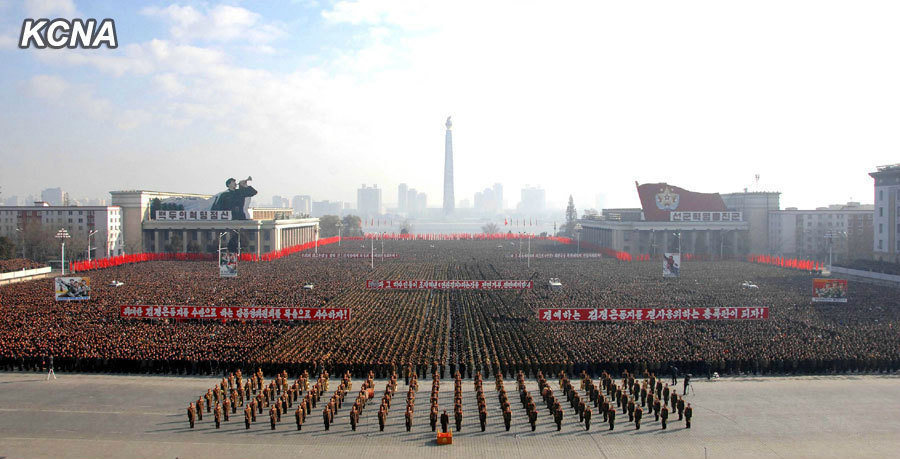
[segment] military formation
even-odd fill
[[[489,416],[496,416],[501,419],[505,431],[510,431],[514,423],[527,423],[533,433],[537,430],[540,418],[545,418],[554,431],[562,431],[565,419],[589,432],[595,411],[609,430],[615,430],[617,416],[620,425],[640,430],[645,411],[662,430],[668,429],[670,422],[684,423],[683,428],[691,428],[693,409],[678,391],[653,373],[645,372],[638,378],[626,371],[617,380],[604,371],[596,382],[584,371],[574,384],[565,372],[560,372],[552,383],[539,371],[535,382],[543,402],[540,409],[532,397],[524,372],[516,373],[515,385],[523,411],[514,419],[502,374],[495,375],[496,404],[488,405],[482,374],[476,373],[472,381],[478,428],[482,433],[487,430]],[[329,372],[324,369],[314,381],[306,371],[291,379],[286,370],[267,380],[260,368],[247,377],[239,370],[230,374],[187,405],[189,428],[194,429],[204,416],[210,417],[217,429],[230,422],[238,421],[238,409],[243,412],[244,429],[249,430],[268,413],[268,429],[275,430],[285,422],[289,423],[289,410],[293,410],[297,432],[302,430],[308,416],[321,404],[323,431],[329,431],[341,414],[346,397],[353,389],[352,376],[346,372],[332,392]],[[441,410],[439,401],[441,380],[438,372],[433,372],[429,417],[431,431],[451,432],[451,415],[445,410]],[[352,431],[357,431],[366,404],[376,397],[374,372],[370,372],[362,383],[347,416]],[[398,377],[395,371],[385,382],[376,414],[379,432],[387,429],[393,397],[398,388]],[[466,401],[462,376],[458,371],[453,377],[452,425],[454,433],[462,432],[465,424],[464,408]],[[419,386],[417,373],[407,371],[403,381],[406,391],[404,422],[407,433],[414,430],[414,408]]]

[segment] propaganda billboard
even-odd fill
[[[57,277],[54,282],[55,288],[55,300],[59,301],[90,300],[90,278],[86,277]]]
[[[847,279],[813,279],[813,291],[812,302],[833,302],[846,303],[848,299]]]
[[[224,250],[220,251],[219,268],[220,277],[229,278],[237,277],[237,270],[238,254]]]
[[[674,278],[679,276],[680,268],[680,253],[665,253],[663,261],[663,277],[668,278]]]

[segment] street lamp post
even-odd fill
[[[335,226],[337,227],[338,231],[338,240],[339,248],[341,245],[341,230],[343,225],[342,224],[340,221],[338,221]]]
[[[61,228],[57,233],[55,237],[61,241],[61,269],[62,275],[66,275],[65,260],[65,240],[71,237],[68,232],[65,228]]]
[[[528,242],[527,261],[527,265],[529,269],[530,267],[531,253],[530,249],[531,243],[531,235],[529,235]]]
[[[22,258],[25,259],[26,257],[25,247],[24,240],[25,239],[24,232],[22,229],[17,227],[16,230],[19,235],[20,243],[22,251]]]
[[[839,232],[827,231],[824,236],[829,242],[829,261],[828,265],[829,267],[829,271],[833,270],[832,269],[833,253],[833,241],[834,237],[839,236],[846,236],[846,232]]]
[[[89,232],[88,236],[87,259],[88,263],[90,263],[91,259],[91,237],[99,232],[97,231],[99,230],[94,230]]]
[[[580,254],[580,236],[582,229],[583,231],[583,226],[579,223],[577,223],[574,228],[576,232],[577,236],[577,253]]]

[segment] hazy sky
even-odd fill
[[[782,206],[812,207],[850,200],[873,202],[872,170],[878,165],[900,162],[900,1],[669,1],[617,2],[407,0],[219,2],[0,0],[0,184],[3,196],[38,193],[42,188],[60,186],[74,196],[104,196],[109,190],[136,189],[213,193],[224,189],[224,178],[252,176],[262,202],[274,194],[355,201],[359,185],[378,183],[387,205],[395,203],[399,182],[428,193],[432,207],[441,203],[445,117],[453,115],[456,191],[458,201],[498,181],[504,185],[507,204],[516,205],[523,184],[543,185],[549,202],[560,206],[573,193],[578,208],[639,205],[633,182],[664,181],[700,192],[731,192],[750,186],[758,173],[761,189],[782,191]],[[115,18],[120,47],[115,50],[22,50],[15,46],[25,17]]]

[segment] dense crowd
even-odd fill
[[[0,273],[40,268],[46,265],[27,259],[20,258],[13,258],[15,259],[0,260]]]
[[[250,367],[298,373],[326,368],[335,374],[384,377],[408,367],[422,378],[436,371],[442,377],[525,373],[532,378],[541,370],[546,374],[622,375],[623,371],[663,373],[674,366],[691,373],[888,371],[900,368],[900,296],[894,288],[853,282],[848,304],[811,304],[811,273],[737,261],[685,261],[678,279],[663,279],[661,261],[622,262],[607,258],[545,258],[528,260],[509,256],[528,251],[527,243],[500,241],[385,241],[385,251],[399,256],[380,260],[381,241],[375,241],[375,269],[370,269],[370,260],[347,258],[303,258],[296,254],[267,263],[241,263],[237,279],[220,279],[214,262],[151,262],[91,271],[92,300],[83,302],[54,302],[51,278],[0,287],[0,368],[39,368],[49,354],[55,356],[56,370],[215,373]],[[276,322],[141,320],[119,318],[119,305],[350,307],[353,319],[340,322]],[[771,319],[755,321],[692,321],[592,323],[549,323],[536,320],[539,307],[720,307],[725,306],[769,306]],[[365,290],[366,279],[446,280],[451,279],[533,279],[535,289],[518,291]],[[320,252],[370,253],[372,241],[356,241],[320,248]],[[531,253],[570,253],[576,247],[549,241],[533,241]],[[563,288],[554,292],[545,286],[549,278],[560,278]],[[760,288],[741,288],[746,279]]]

